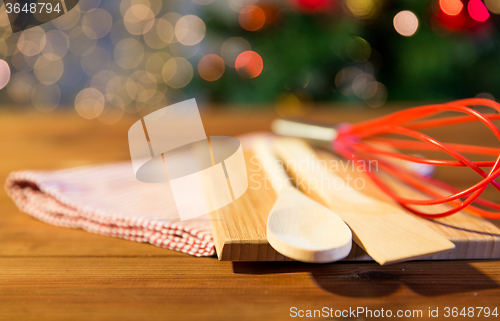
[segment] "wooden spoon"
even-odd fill
[[[323,181],[334,182],[343,179],[339,174],[331,170],[315,156],[315,151],[304,141],[292,138],[275,138],[273,142],[273,149],[280,159],[286,160],[286,164],[299,164],[303,166],[287,166],[288,173],[297,180],[304,191],[327,206],[341,217],[348,224],[352,231],[354,241],[381,265],[417,259],[452,250],[456,245],[428,225],[423,220],[404,210],[384,194],[384,198],[377,197],[381,193],[377,186],[366,178],[366,190],[354,188],[337,188],[332,184],[325,184],[321,188],[317,188],[318,183]],[[362,173],[354,171],[350,175],[361,175]],[[408,189],[407,185],[399,187]],[[370,188],[374,189],[370,193]]]
[[[260,161],[269,180],[268,181],[278,197],[269,215],[267,223],[267,240],[274,249],[283,255],[299,261],[313,263],[324,263],[336,261],[344,258],[351,252],[352,238],[351,230],[337,214],[308,197],[293,186],[281,163],[274,154],[270,142],[271,138],[258,138],[253,145],[253,151]]]

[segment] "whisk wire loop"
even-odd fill
[[[491,100],[476,98],[470,98],[443,104],[436,104],[412,108],[394,113],[387,116],[342,128],[332,146],[341,156],[354,161],[365,160],[376,160],[387,174],[422,192],[432,199],[409,199],[401,197],[382,179],[378,173],[367,171],[368,175],[379,188],[408,210],[420,216],[428,218],[438,218],[448,216],[467,208],[476,214],[490,218],[500,219],[500,205],[479,197],[490,184],[500,192],[500,184],[494,180],[500,175],[500,148],[478,146],[463,144],[444,143],[417,130],[474,122],[480,122],[493,133],[500,143],[500,130],[492,120],[500,120],[500,104]],[[440,181],[422,176],[416,173],[397,166],[389,159],[396,159],[440,166],[469,167],[483,178],[477,183],[462,191],[456,189]],[[434,159],[403,154],[393,150],[374,146],[378,142],[394,148],[410,149],[424,151],[441,151],[455,159],[454,160]],[[430,214],[413,206],[429,206],[447,204],[453,207],[436,214]],[[496,155],[496,161],[487,160],[471,161],[461,153],[471,153],[481,155]],[[497,113],[482,113],[470,107],[475,105],[482,105],[494,109]],[[379,136],[394,134],[404,136],[408,139],[399,139],[380,137]],[[442,117],[446,112],[458,112],[466,116]],[[472,203],[488,208],[494,212],[472,205]],[[437,119],[426,119],[432,116],[442,116]],[[484,171],[481,167],[491,167],[489,171]],[[445,191],[452,192],[449,196],[443,195]]]

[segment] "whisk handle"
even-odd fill
[[[271,127],[272,131],[278,135],[304,139],[315,146],[327,149],[331,149],[331,142],[336,139],[338,135],[338,130],[334,127],[330,127],[296,121],[281,119],[277,119],[272,122]]]

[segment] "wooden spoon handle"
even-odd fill
[[[394,204],[376,199],[354,188],[342,187],[334,182],[346,183],[340,176],[329,170],[328,165],[321,161],[314,151],[304,141],[291,138],[275,138],[274,143],[274,148],[279,158],[283,160],[289,173],[307,195],[334,211],[349,225],[353,233],[353,240],[381,265],[414,259],[454,249],[454,244],[424,224],[415,217]]]
[[[350,253],[352,245],[352,236],[351,231],[338,215],[305,195],[293,186],[281,163],[273,153],[269,140],[259,139],[254,143],[253,150],[263,167],[269,182],[268,186],[272,186],[278,197],[269,215],[267,223],[267,239],[270,245],[278,252],[290,258],[304,262],[317,263],[333,262],[344,258]]]

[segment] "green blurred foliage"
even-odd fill
[[[362,101],[357,96],[341,94],[335,84],[335,76],[343,68],[353,65],[365,70],[367,63],[373,71],[373,76],[387,87],[388,99],[393,101],[416,100],[447,100],[475,96],[480,93],[488,93],[500,98],[500,42],[497,25],[498,17],[492,15],[487,22],[488,27],[474,31],[460,30],[452,32],[431,27],[431,19],[434,2],[405,0],[401,1],[384,2],[381,12],[375,19],[367,21],[354,18],[344,13],[340,7],[333,14],[306,14],[290,10],[282,13],[275,25],[255,32],[245,31],[241,27],[221,22],[216,13],[206,10],[205,17],[208,32],[224,36],[242,36],[250,42],[253,50],[262,56],[264,63],[263,73],[254,79],[242,79],[233,68],[227,68],[222,78],[210,84],[196,77],[186,90],[190,92],[204,92],[212,101],[258,103],[275,101],[284,94],[299,91],[304,93],[313,101]],[[405,37],[398,34],[393,25],[393,18],[400,10],[410,10],[416,14],[420,22],[419,29],[413,37]],[[352,61],[347,51],[354,37],[360,37],[368,42],[372,50],[368,63]]]

